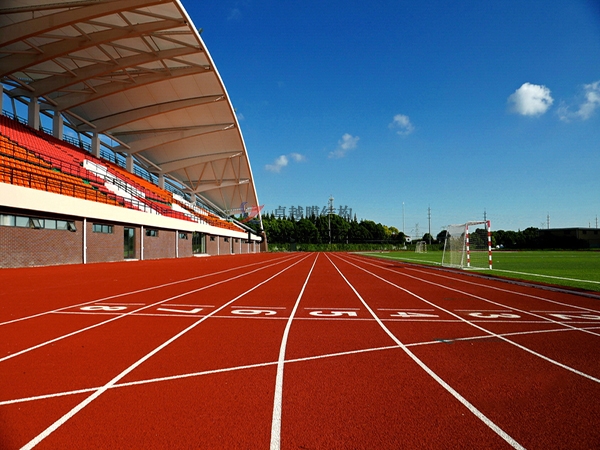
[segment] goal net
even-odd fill
[[[419,241],[416,243],[415,252],[418,253],[426,253],[427,251],[427,245],[425,241]]]
[[[492,269],[491,230],[490,221],[483,221],[481,222],[467,222],[463,224],[453,225],[449,225],[446,230],[446,235],[442,260],[442,266],[466,269]]]

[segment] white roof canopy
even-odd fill
[[[37,98],[42,108],[62,114],[77,131],[103,134],[122,144],[115,150],[133,156],[151,171],[170,177],[223,210],[237,209],[243,202],[249,206],[259,206],[249,160],[236,116],[222,80],[200,36],[179,0],[3,0],[0,9],[0,74],[5,93],[12,97]]]

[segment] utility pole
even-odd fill
[[[333,213],[333,205],[334,199],[330,194],[330,197],[328,203],[328,216],[329,236],[329,243],[331,246],[332,241],[331,228],[331,216]]]
[[[428,227],[429,241],[429,245],[431,245],[431,209],[429,205],[428,210]]]
[[[403,201],[402,203],[402,231],[404,235],[405,233],[405,205]]]
[[[548,212],[547,219],[547,228],[550,229],[550,217]]]

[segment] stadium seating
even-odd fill
[[[103,160],[70,144],[45,133],[31,128],[7,117],[0,115],[0,182],[8,183],[70,196],[154,213],[183,220],[201,222],[220,228],[238,231],[243,231],[238,226],[216,215],[184,201],[176,200],[171,192],[161,188],[109,161]],[[85,166],[101,168],[100,171],[87,170]]]

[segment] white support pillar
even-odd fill
[[[195,205],[196,201],[196,195],[193,191],[190,195],[190,202]]]
[[[126,170],[131,173],[135,172],[134,171],[134,163],[133,156],[131,155],[127,155],[126,160]]]
[[[87,264],[87,220],[84,216],[83,221],[83,264]]]
[[[100,158],[100,140],[99,136],[97,132],[94,132],[92,137],[91,144],[91,150],[93,155],[99,158]]]
[[[31,97],[28,108],[28,125],[35,130],[39,130],[40,126],[40,108],[39,103],[37,97]]]
[[[141,225],[140,240],[140,260],[144,260],[144,236],[145,234],[143,225]]]
[[[165,189],[164,173],[159,173],[158,176],[158,185],[161,189]]]
[[[63,139],[64,127],[64,121],[63,117],[61,113],[55,110],[54,112],[53,119],[53,136],[58,139],[62,140]]]

